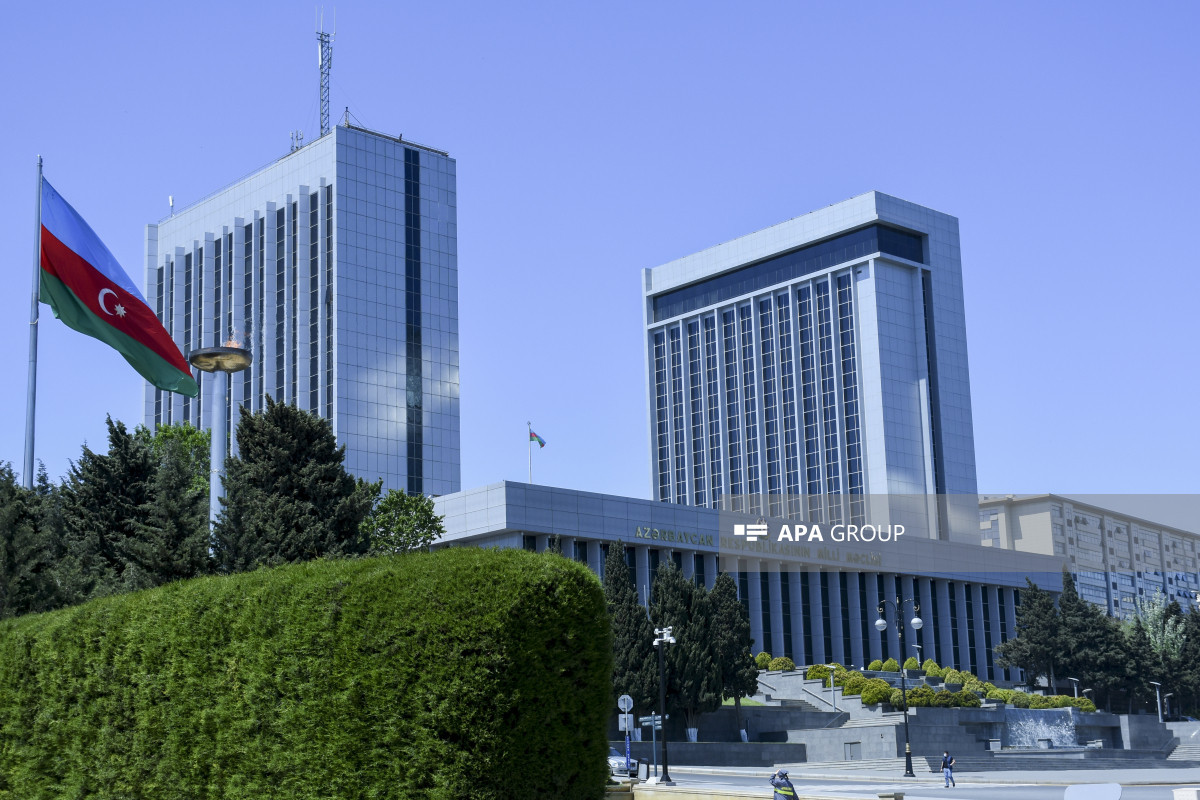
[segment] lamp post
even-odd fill
[[[915,630],[920,630],[923,626],[923,620],[917,615],[920,606],[914,598],[902,599],[898,597],[894,600],[882,599],[877,609],[880,616],[875,623],[877,630],[882,633],[887,629],[888,624],[885,614],[887,606],[891,606],[896,616],[898,638],[900,645],[900,652],[903,653],[903,639],[904,627],[902,618],[903,614],[903,607],[905,603],[911,603],[914,615],[909,624]],[[904,708],[905,742],[905,760],[906,764],[905,777],[915,777],[912,764],[905,671],[901,665],[902,700]]]
[[[1078,678],[1069,677],[1067,679],[1073,683],[1074,695],[1076,699],[1079,697],[1079,685],[1080,681]]]
[[[830,671],[829,677],[830,683],[829,687],[831,694],[833,709],[835,713],[837,712],[836,695],[834,682],[836,666],[835,664],[827,664],[825,665]]]
[[[913,647],[916,652],[916,656],[918,664],[918,668],[922,668],[922,660],[921,656],[922,650],[922,646],[918,644],[912,644],[911,647]]]
[[[209,384],[212,397],[212,417],[210,451],[210,524],[215,526],[220,510],[221,482],[224,472],[228,432],[227,408],[225,398],[230,374],[248,368],[252,361],[251,352],[230,339],[225,345],[193,349],[189,354],[189,362],[195,367],[214,376]]]
[[[658,652],[660,684],[659,711],[662,727],[662,735],[660,739],[662,769],[662,773],[655,783],[659,785],[674,785],[670,778],[668,770],[668,758],[665,722],[666,717],[665,708],[665,646],[676,643],[676,639],[672,635],[672,627],[654,628],[656,637],[653,643]]]
[[[1167,710],[1167,717],[1170,717],[1170,709],[1169,698],[1173,696],[1173,693],[1170,692],[1163,695],[1163,702],[1166,706]],[[1160,717],[1162,712],[1160,708]]]
[[[1163,723],[1162,715],[1161,696],[1161,682],[1149,681],[1149,683],[1155,686],[1156,696],[1156,705],[1158,717],[1158,722]]]

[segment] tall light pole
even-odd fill
[[[1163,697],[1163,702],[1167,708],[1167,716],[1170,717],[1169,706],[1170,708],[1169,699],[1172,695],[1173,697],[1173,693],[1166,693]],[[1161,708],[1160,710],[1160,717],[1161,715]]]
[[[835,678],[836,664],[827,664],[826,666],[830,671],[829,676],[830,684],[829,686],[831,694],[833,708],[834,712],[837,712],[836,695],[834,681]]]
[[[1078,678],[1069,677],[1067,679],[1073,683],[1074,695],[1076,699],[1079,697],[1079,685],[1080,681]]]
[[[669,776],[666,729],[665,722],[666,718],[665,707],[665,646],[676,643],[676,639],[672,635],[672,627],[654,628],[656,637],[653,643],[658,652],[660,684],[660,705],[659,711],[662,727],[662,735],[660,739],[662,772],[655,785],[674,785]]]
[[[922,660],[921,656],[922,650],[922,646],[918,644],[912,644],[912,646],[916,652],[916,656],[918,664],[918,668],[921,668],[922,664]]]
[[[189,362],[195,367],[214,376],[208,383],[208,390],[212,396],[212,423],[210,431],[210,525],[215,527],[220,512],[221,482],[224,472],[228,431],[226,392],[230,374],[241,371],[249,367],[252,361],[251,352],[231,340],[224,345],[194,349],[189,354]]]
[[[1161,700],[1161,682],[1149,681],[1149,683],[1155,686],[1156,696],[1156,704],[1158,716],[1158,720],[1161,724],[1163,722]]]
[[[882,599],[877,609],[880,616],[875,623],[877,630],[882,633],[887,629],[888,623],[885,616],[886,607],[890,605],[895,613],[901,656],[903,652],[903,637],[904,631],[903,618],[903,607],[906,602],[912,605],[914,615],[909,624],[915,630],[920,630],[923,626],[923,620],[917,615],[920,606],[914,598],[902,599],[898,597],[894,600]],[[905,756],[906,766],[905,777],[916,777],[913,771],[909,728],[907,694],[905,672],[901,665],[902,700],[903,705],[905,732]]]

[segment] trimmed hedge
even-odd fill
[[[606,781],[606,728],[611,706],[611,637],[601,585],[582,564],[523,552],[453,548],[431,553],[346,561],[321,561],[220,578],[199,579],[0,623],[0,798],[226,798],[236,800],[255,798],[600,798]]]
[[[755,661],[756,667],[760,670],[767,670],[772,660],[772,657],[768,652],[762,651],[755,656]]]
[[[789,657],[784,656],[771,659],[768,665],[768,669],[772,671],[795,671],[795,666],[794,661]]]

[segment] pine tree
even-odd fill
[[[389,490],[380,500],[360,526],[361,533],[368,539],[369,553],[374,554],[393,554],[427,549],[445,533],[443,517],[436,514],[432,498],[422,495],[409,495],[401,491]]]
[[[653,628],[645,608],[639,604],[624,556],[625,547],[621,542],[609,543],[605,565],[604,590],[613,636],[614,658],[613,693],[614,700],[624,693],[633,698],[635,713],[648,713],[656,709],[658,690],[657,656],[652,646]]]
[[[221,570],[235,573],[260,566],[302,561],[327,556],[357,555],[366,552],[368,542],[359,529],[378,495],[379,485],[356,480],[343,468],[344,448],[338,447],[329,423],[318,416],[268,398],[265,410],[252,414],[242,407],[237,432],[239,456],[227,459],[222,513],[216,527],[216,550]]]
[[[686,727],[697,728],[700,714],[714,711],[721,706],[722,684],[716,649],[711,635],[712,613],[707,590],[684,578],[681,571],[670,561],[661,565],[654,580],[651,616],[657,628],[672,627],[676,644],[667,646],[665,658],[668,712],[673,708],[684,715]]]
[[[722,696],[727,699],[733,699],[738,730],[742,730],[741,699],[758,692],[758,671],[751,649],[752,644],[748,611],[745,605],[738,599],[736,583],[728,573],[721,573],[717,578],[709,595],[712,617],[711,634],[721,678]]]
[[[107,420],[109,449],[107,454],[96,453],[85,445],[80,459],[72,464],[61,491],[61,513],[65,552],[55,571],[66,602],[75,603],[93,598],[154,586],[152,577],[137,566],[131,557],[138,548],[136,533],[148,520],[155,466],[152,454],[147,444],[129,433],[122,422],[114,422],[110,416]]]
[[[151,449],[158,461],[146,509],[134,529],[136,537],[127,542],[126,547],[130,561],[155,586],[212,572],[211,545],[208,516],[209,485],[196,480],[197,457],[185,438],[169,435]]]
[[[1055,662],[1059,651],[1058,638],[1059,621],[1052,594],[1040,588],[1027,578],[1027,589],[1022,592],[1020,605],[1016,609],[1016,636],[995,648],[1001,666],[1024,669],[1027,684],[1035,686],[1038,678],[1044,674],[1049,680],[1054,673]]]
[[[1078,678],[1082,686],[1100,692],[1094,700],[1108,702],[1110,693],[1121,687],[1123,680],[1124,648],[1117,623],[1106,615],[1099,607],[1082,598],[1078,593],[1071,574],[1063,571],[1063,591],[1059,598],[1059,637],[1058,678],[1073,677]]]
[[[36,490],[27,490],[19,485],[10,464],[2,464],[0,468],[0,618],[54,609],[61,603],[52,570],[61,554],[61,541],[43,513],[43,506],[52,491],[42,469]]]

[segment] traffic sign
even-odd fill
[[[632,730],[634,726],[634,718],[632,714],[622,714],[618,716],[619,726],[619,731],[623,732]]]
[[[662,718],[657,714],[647,716],[639,717],[638,721],[640,726],[643,727],[653,726],[655,730],[662,730]],[[669,714],[665,716],[669,720]]]
[[[633,707],[633,700],[631,696],[627,694],[619,696],[617,703],[619,708],[623,712],[630,712]]]

